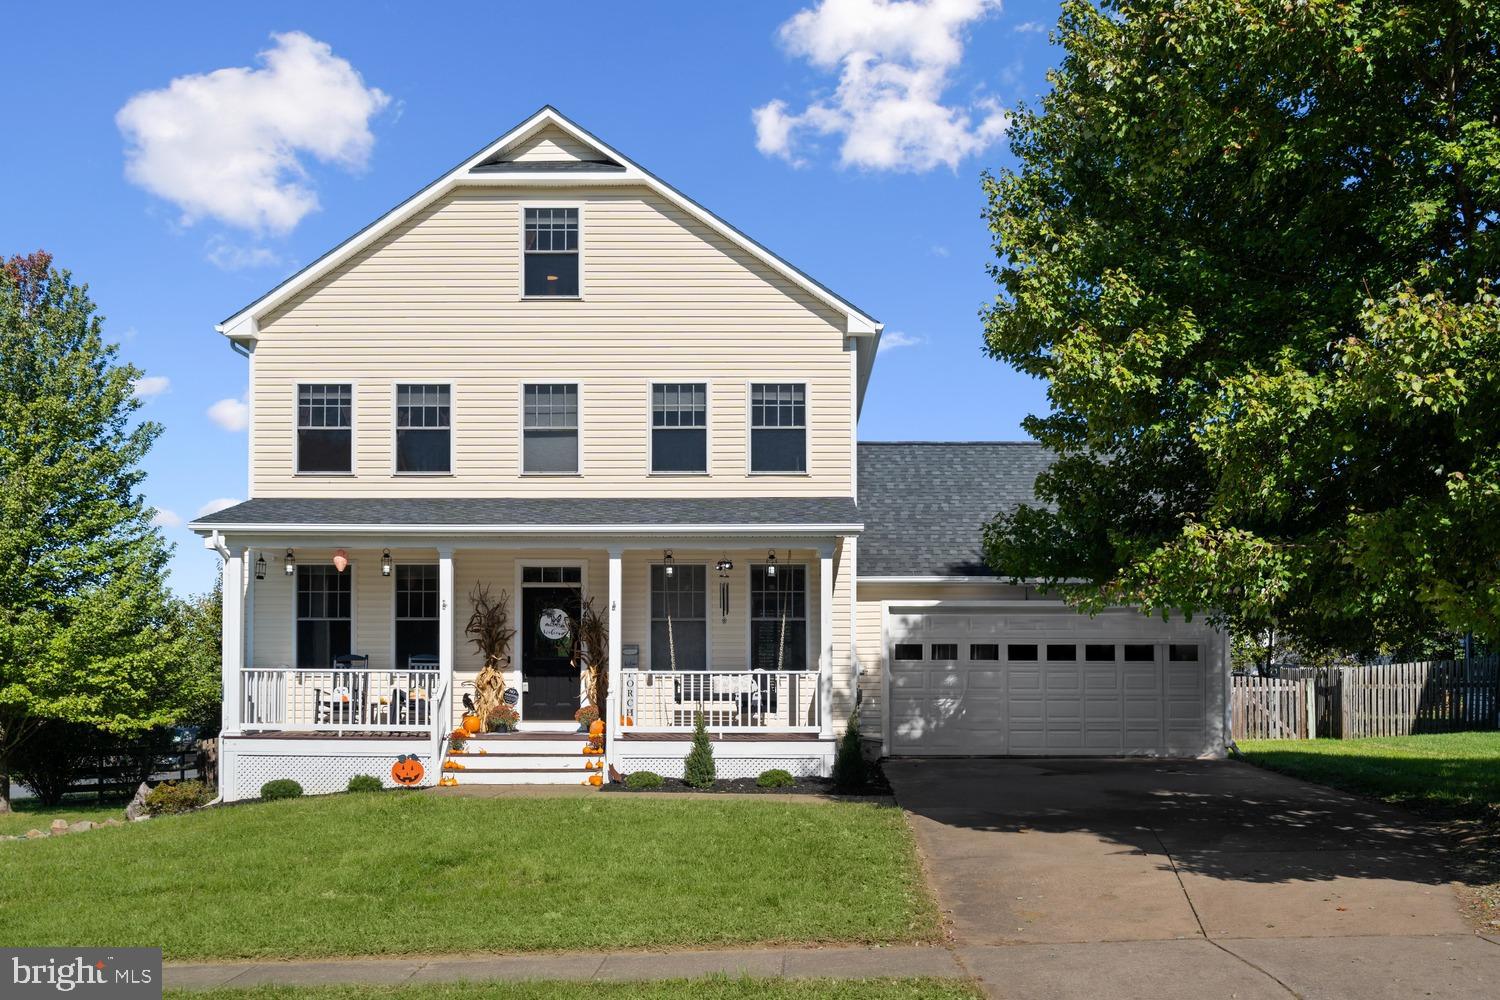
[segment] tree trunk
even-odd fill
[[[8,767],[0,765],[0,815],[10,814],[12,810],[10,798],[10,772]]]

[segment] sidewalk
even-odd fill
[[[165,989],[202,989],[227,986],[351,984],[390,985],[499,979],[592,981],[695,978],[720,973],[732,976],[861,979],[892,977],[968,977],[951,952],[939,947],[897,946],[885,948],[853,947],[805,948],[794,947],[662,952],[647,951],[558,953],[531,955],[461,955],[386,959],[376,958],[312,961],[273,961],[202,964],[167,964],[164,970]]]

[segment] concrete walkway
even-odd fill
[[[228,986],[351,984],[390,985],[498,979],[592,981],[695,978],[719,973],[732,976],[861,979],[887,977],[962,977],[966,975],[951,952],[940,947],[831,947],[827,948],[766,948],[663,952],[639,951],[603,953],[597,952],[530,955],[466,955],[388,959],[370,958],[328,961],[169,964],[163,969],[166,989],[199,989]]]
[[[927,874],[948,921],[957,958],[995,996],[1046,998],[1108,995],[1114,1000],[1204,997],[1471,997],[1490,994],[1500,980],[1500,942],[1475,935],[1462,918],[1442,857],[1442,839],[1409,814],[1236,762],[1084,759],[1026,760],[935,759],[889,763],[886,770],[917,837]]]

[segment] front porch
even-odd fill
[[[337,548],[330,539],[288,536],[227,549],[225,598],[224,753],[253,750],[277,766],[288,765],[287,746],[300,743],[304,754],[373,758],[396,746],[423,759],[429,785],[443,775],[447,734],[460,724],[483,660],[465,633],[475,592],[505,601],[515,635],[505,679],[521,719],[504,752],[496,747],[482,769],[499,772],[502,755],[544,757],[555,766],[558,745],[523,747],[520,741],[556,736],[582,744],[572,715],[588,698],[566,634],[558,626],[589,598],[610,623],[607,696],[600,710],[606,725],[606,752],[600,767],[679,774],[696,718],[703,717],[727,776],[748,776],[776,766],[801,774],[824,774],[831,763],[834,734],[852,707],[852,537],[784,538],[710,547],[698,540],[528,547],[458,540],[423,546],[395,536]],[[256,793],[239,780],[233,798]],[[477,767],[455,773],[477,781]]]

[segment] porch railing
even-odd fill
[[[815,671],[625,671],[621,675],[621,702],[625,731],[654,732],[692,731],[698,714],[702,712],[706,728],[715,731],[762,732],[817,732],[819,728],[819,674]]]
[[[242,670],[240,725],[246,730],[433,732],[438,709],[439,670],[410,670],[338,669],[314,670],[279,667]]]

